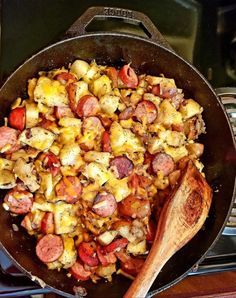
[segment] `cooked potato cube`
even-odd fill
[[[49,79],[49,78],[43,76],[38,79],[36,86],[34,90],[34,100],[50,107],[58,106],[62,107],[68,105],[68,99],[67,92],[64,86],[58,81]]]
[[[106,166],[107,167],[109,166],[110,156],[111,158],[110,153],[106,152],[89,151],[84,154],[84,160],[87,162],[97,162],[101,164]]]
[[[92,82],[90,86],[90,90],[91,90],[93,94],[99,98],[100,98],[106,94],[111,92],[112,88],[111,87],[111,82],[107,75],[102,75],[97,79]]]
[[[127,248],[127,252],[132,254],[135,255],[140,255],[145,254],[146,250],[146,240],[142,240],[142,241],[137,243],[133,242],[134,243],[128,243]]]
[[[121,99],[117,96],[112,95],[108,94],[102,95],[99,101],[100,106],[102,111],[107,114],[110,115],[114,113],[117,109],[119,105],[119,99]]]
[[[159,111],[158,116],[156,122],[163,124],[165,126],[169,127],[174,124],[176,125],[181,124],[182,124],[182,116],[180,112],[176,111],[176,110],[172,104],[167,100],[163,100],[160,105],[159,107]]]
[[[79,158],[80,154],[80,147],[77,143],[73,143],[71,144],[65,144],[61,150],[60,149],[60,154],[59,154],[62,165],[65,166],[75,165],[76,164],[76,160]]]
[[[22,132],[19,137],[20,142],[21,142],[34,148],[43,151],[49,149],[56,137],[56,135],[48,130],[41,127],[33,127],[28,129],[27,129]]]
[[[62,254],[58,260],[58,261],[62,263],[63,267],[64,268],[66,269],[70,267],[76,262],[77,254],[74,243],[74,239],[65,235],[62,235],[63,242],[64,246],[64,249]]]
[[[180,106],[180,108],[179,110],[182,115],[183,118],[186,119],[192,118],[194,116],[198,114],[202,113],[203,109],[197,102],[192,99],[187,99],[189,100],[185,100],[184,104]]]
[[[118,232],[114,230],[111,230],[107,231],[101,234],[97,237],[97,239],[101,245],[107,245],[111,243],[114,239],[117,236]]]
[[[71,72],[75,74],[79,80],[85,76],[89,69],[89,65],[86,61],[80,60],[75,60],[71,66],[70,68]]]
[[[96,162],[92,162],[87,165],[86,165],[85,169],[83,173],[86,177],[92,179],[96,182],[101,186],[102,185],[109,179],[109,174],[105,166],[100,164]]]
[[[69,233],[73,232],[77,224],[77,218],[74,211],[73,206],[72,204],[68,204],[63,202],[57,202],[54,207],[54,215],[55,229],[55,233],[58,234],[62,234]]]

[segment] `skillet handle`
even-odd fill
[[[137,11],[120,8],[112,7],[102,7],[98,6],[96,7],[91,7],[84,12],[72,25],[65,34],[64,38],[69,38],[81,35],[87,34],[88,32],[86,29],[91,22],[95,20],[109,20],[114,19],[140,27],[147,37],[161,45],[169,50],[174,51],[150,19],[146,15],[142,13]]]

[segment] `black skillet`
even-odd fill
[[[72,26],[66,34],[66,39],[56,43],[39,52],[24,63],[10,76],[0,90],[0,100],[1,104],[0,119],[7,115],[10,105],[16,97],[26,95],[27,79],[36,76],[38,71],[43,69],[47,70],[64,66],[78,58],[90,61],[95,59],[98,64],[102,64],[119,66],[125,63],[132,62],[132,66],[140,73],[155,75],[162,73],[167,77],[175,79],[177,86],[183,88],[186,98],[192,97],[198,101],[204,108],[203,116],[206,123],[207,133],[199,140],[205,144],[205,152],[203,158],[206,176],[214,191],[213,201],[209,216],[203,229],[183,248],[172,257],[154,282],[149,294],[151,296],[171,286],[185,277],[190,270],[203,259],[208,250],[212,247],[221,234],[231,208],[235,191],[236,156],[235,147],[232,131],[225,112],[214,91],[204,77],[191,65],[173,51],[153,24],[146,16],[138,12],[118,8],[94,7],[87,10]],[[73,278],[68,278],[64,272],[49,271],[38,259],[35,254],[35,240],[27,234],[22,227],[17,233],[12,230],[12,224],[20,220],[12,217],[0,206],[1,215],[0,220],[1,231],[0,238],[2,248],[24,274],[41,285],[49,288],[56,293],[69,297],[73,294],[73,286],[78,284]],[[102,282],[95,284],[89,281],[80,283],[88,290],[88,297],[104,297],[115,298],[122,297],[130,284],[129,280],[121,276],[115,276],[112,283]],[[148,37],[141,37],[133,34],[109,32],[99,32],[87,33],[86,28],[91,21],[110,19],[125,22],[142,29]],[[4,197],[3,190],[0,197]]]

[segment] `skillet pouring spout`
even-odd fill
[[[138,298],[145,297],[153,282],[163,267],[170,258],[189,241],[193,238],[203,225],[208,215],[212,199],[212,191],[205,179],[195,166],[192,161],[189,161],[184,171],[180,182],[176,189],[174,189],[164,207],[159,220],[155,239],[150,252],[140,272],[124,296],[124,298]]]

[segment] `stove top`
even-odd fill
[[[236,135],[236,87],[236,60],[236,5],[235,0],[213,0],[209,1],[199,0],[174,0],[158,1],[152,0],[146,1],[144,6],[142,2],[134,0],[114,0],[104,1],[100,0],[99,4],[138,10],[148,15],[176,52],[196,66],[217,90],[225,107]],[[69,0],[53,0],[49,1],[37,0],[33,1],[25,0],[0,1],[1,16],[0,23],[1,27],[0,62],[0,81],[3,82],[10,73],[27,58],[49,44],[59,39],[70,26],[88,7],[98,5],[97,0]],[[190,275],[203,274],[227,270],[236,270],[236,203],[235,203],[227,225],[222,235],[214,247],[207,255],[205,260],[191,271]],[[41,293],[48,293],[49,289],[42,289],[22,274],[10,261],[4,252],[0,250],[0,297],[20,297]],[[98,30],[97,27],[102,26],[109,30],[132,30],[125,25],[118,28],[113,24],[99,24],[95,23],[90,24],[87,30]]]

